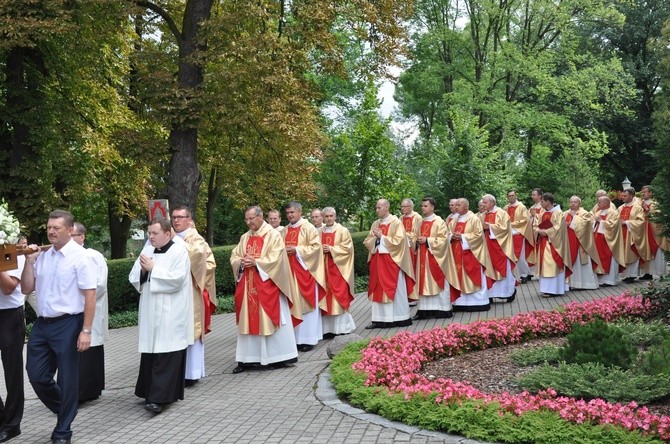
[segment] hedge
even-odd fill
[[[128,277],[134,263],[135,258],[108,260],[108,288],[109,308],[110,312],[118,312],[137,308],[139,295],[128,281]],[[229,244],[228,246],[214,247],[212,250],[217,264],[216,279],[217,295],[230,295],[234,293],[235,285],[232,269],[230,265],[230,255],[235,246]],[[355,275],[368,276],[367,261],[367,250],[362,243],[368,232],[352,233],[355,251]]]

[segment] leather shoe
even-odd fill
[[[630,277],[623,279],[623,282],[628,283],[632,283],[634,282],[636,278],[634,277]]]
[[[9,430],[1,430],[0,433],[0,443],[8,441],[13,438],[21,434],[21,433],[20,429],[16,428],[17,429]]]
[[[524,284],[530,281],[531,278],[528,276],[524,276],[526,277],[522,277],[520,281],[522,285],[523,284]]]
[[[244,365],[242,364],[238,364],[238,366],[233,369],[232,373],[234,374],[238,374],[244,372],[246,369]]]
[[[647,273],[642,276],[637,279],[639,280],[653,280],[653,276],[652,275]]]
[[[187,388],[192,387],[199,382],[199,379],[185,379],[185,387]]]
[[[372,322],[366,326],[365,329],[370,329],[383,328],[376,322]]]
[[[51,444],[71,444],[71,440],[70,439],[66,439],[60,438],[62,439],[52,438],[51,442],[53,443]]]
[[[517,292],[516,287],[511,297],[505,299],[506,304],[507,303],[513,303],[516,297]]]
[[[146,403],[144,407],[146,409],[145,410],[158,414],[162,412],[164,408],[160,405],[156,403]]]

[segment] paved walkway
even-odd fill
[[[208,376],[195,386],[186,390],[185,400],[172,405],[158,416],[143,410],[143,400],[134,396],[134,386],[138,372],[137,331],[135,327],[112,330],[109,342],[105,345],[107,388],[102,397],[81,407],[73,426],[73,442],[80,443],[381,443],[401,442],[422,443],[474,443],[463,438],[424,431],[397,423],[392,423],[338,402],[328,389],[326,370],[330,361],[326,354],[327,341],[321,341],[313,351],[301,353],[297,365],[277,370],[256,370],[234,375],[236,334],[234,314],[226,314],[213,317],[213,332],[207,336],[206,355]],[[625,284],[593,291],[571,291],[567,296],[548,299],[537,297],[537,280],[520,287],[516,301],[510,304],[496,303],[488,313],[457,313],[452,319],[419,321],[404,329],[418,331],[452,323],[467,323],[480,319],[509,317],[521,312],[548,309],[572,301],[586,301],[620,293],[633,287]],[[56,418],[36,397],[26,378],[26,403],[21,435],[10,443],[48,443]],[[393,335],[400,329],[364,330],[370,319],[370,306],[364,295],[357,295],[351,311],[357,325],[357,333],[364,337]],[[0,384],[0,393],[5,396],[4,379]]]

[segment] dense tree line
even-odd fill
[[[667,84],[670,5],[665,1],[537,0],[434,0],[344,1],[86,0],[0,1],[0,164],[3,172],[0,193],[37,241],[50,208],[68,207],[106,243],[113,257],[123,257],[133,221],[146,215],[146,199],[161,198],[195,207],[198,225],[212,243],[231,242],[241,231],[241,208],[257,203],[268,209],[294,198],[313,205],[334,205],[353,227],[365,229],[374,217],[373,202],[381,195],[397,203],[403,197],[431,194],[441,202],[456,195],[475,198],[485,192],[499,194],[514,186],[523,192],[537,186],[554,191],[562,201],[575,192],[589,198],[598,187],[616,188],[626,174],[637,187],[652,181],[657,171],[659,192],[668,185]],[[390,120],[379,115],[378,87],[391,65],[403,67],[395,90],[400,112]],[[411,144],[391,131],[393,123],[414,124],[418,136]]]

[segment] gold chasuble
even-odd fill
[[[429,220],[426,219],[422,221],[421,226],[420,237],[426,237],[427,241],[423,244],[419,244],[416,272],[416,276],[419,295],[436,295],[444,290],[445,282],[445,275],[447,252],[449,245],[447,239],[447,230],[446,225],[443,219],[436,215],[432,215]]]
[[[216,310],[217,303],[215,283],[214,279],[216,266],[214,256],[211,249],[204,239],[195,228],[191,228],[185,231],[183,239],[188,252],[191,265],[191,273],[193,290],[194,306],[194,339],[201,339],[205,334],[210,332],[211,316]]]
[[[236,248],[232,251],[230,261],[237,284],[235,292],[235,302],[236,320],[239,333],[244,334],[267,336],[271,335],[280,328],[280,311],[279,304],[280,292],[285,295],[291,304],[292,316],[301,319],[301,313],[293,310],[295,297],[293,293],[293,286],[290,279],[291,273],[289,263],[280,234],[268,224],[264,222],[256,233],[250,230],[242,236]],[[242,259],[248,254],[254,258],[257,266],[241,269]]]
[[[416,240],[420,234],[420,227],[423,219],[417,212],[413,211],[410,215],[401,217],[402,223],[408,238],[409,239],[410,253],[412,261],[412,268],[415,269],[416,265]]]
[[[594,237],[593,230],[594,217],[593,214],[580,207],[574,215],[569,211],[564,212],[566,224],[568,231],[568,240],[570,248],[570,264],[574,264],[578,254],[582,265],[585,265],[592,261],[595,270],[600,264],[600,260]]]
[[[493,266],[494,276],[494,280],[499,280],[504,279],[507,275],[507,260],[511,261],[511,268],[514,269],[516,264],[517,258],[514,252],[514,246],[510,221],[508,213],[498,207],[494,207],[494,209],[484,214],[484,222],[489,223],[489,228],[484,227],[484,233],[491,262]],[[493,232],[495,239],[491,239],[489,232]]]
[[[647,222],[647,234],[649,242],[651,254],[655,257],[659,248],[665,251],[670,250],[670,240],[665,235],[662,225],[653,221],[658,212],[657,203],[654,199],[646,199],[642,204],[645,215],[645,218]]]
[[[461,240],[452,239],[447,250],[447,259],[446,276],[451,288],[451,302],[455,301],[460,295],[473,293],[481,289],[483,285],[488,287],[487,282],[482,282],[482,267],[487,275],[485,276],[492,278],[493,270],[486,247],[483,228],[480,218],[469,210],[466,215],[450,219],[448,227],[450,233],[460,233],[465,239],[470,249],[464,250]]]
[[[546,231],[547,236],[539,236],[538,256],[539,272],[541,277],[549,278],[558,276],[563,271],[565,271],[565,278],[569,277],[571,273],[570,251],[565,220],[559,206],[555,206],[550,210],[544,211],[536,223],[537,228]]]
[[[326,309],[321,311],[325,315],[340,315],[346,312],[354,298],[354,245],[349,230],[336,222],[332,227],[332,232],[321,231],[322,244],[330,246],[330,252],[324,254],[326,281],[326,291],[324,295]]]
[[[316,293],[318,290],[319,306],[322,310],[326,310],[326,302],[324,298],[326,283],[323,254],[320,236],[318,231],[311,223],[301,218],[295,226],[288,225],[281,231],[285,246],[294,246],[300,255],[288,255],[291,268],[292,276],[300,296],[300,303],[303,315],[315,309],[313,302],[318,299]]]
[[[406,279],[408,299],[417,300],[415,285],[414,272],[407,235],[401,221],[395,215],[390,215],[384,219],[384,223],[377,219],[373,224],[370,232],[363,243],[369,251],[368,260],[369,272],[370,270],[368,297],[372,302],[387,303],[393,302],[398,284],[398,273],[401,269]],[[389,254],[380,254],[377,247],[381,243],[373,233],[374,228],[379,228],[383,234],[384,244]]]
[[[511,227],[519,233],[513,235],[514,253],[518,261],[523,245],[525,242],[525,258],[529,266],[535,265],[531,260],[535,246],[535,236],[533,230],[530,213],[523,203],[517,201],[515,205],[506,205],[503,210],[507,212],[510,219]]]
[[[640,258],[640,266],[653,258],[649,246],[647,235],[646,221],[643,207],[636,203],[621,205],[618,210],[620,220],[628,223],[622,223],[622,232],[624,245],[625,263],[627,265],[633,263]]]
[[[614,258],[619,265],[619,271],[625,270],[625,263],[624,246],[621,226],[617,209],[610,207],[610,209],[596,213],[601,219],[600,221],[596,220],[594,227],[594,238],[598,252],[600,263],[595,271],[599,274],[608,274],[610,271],[611,259]],[[602,227],[603,233],[600,233]]]

